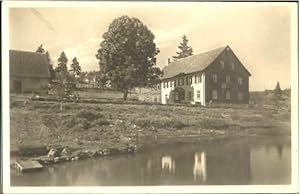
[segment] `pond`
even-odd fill
[[[139,152],[134,154],[109,156],[101,158],[84,160],[73,162],[54,165],[37,172],[21,174],[11,170],[11,186],[105,186],[170,185],[226,185],[271,184],[290,184],[291,180],[291,148],[289,140],[285,141],[272,138],[257,138],[254,140],[245,139],[233,140],[219,140],[203,143],[199,143],[163,145],[157,145],[146,148]]]

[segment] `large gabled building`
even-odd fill
[[[26,93],[26,92],[30,93],[34,92],[35,93],[47,93],[49,80],[50,80],[49,65],[45,54],[33,52],[14,50],[9,50],[9,62],[10,92],[13,93]]]
[[[226,46],[178,60],[170,63],[163,69],[163,75],[160,86],[161,90],[161,101],[163,104],[172,103],[190,103],[194,104],[198,103],[204,105],[204,106],[211,102],[230,103],[249,103],[249,79],[250,73],[240,61],[228,45]]]

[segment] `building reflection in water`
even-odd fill
[[[206,154],[205,152],[201,152],[201,153],[196,152],[194,156],[194,160],[193,173],[194,180],[200,180],[204,182],[206,182]]]
[[[162,168],[163,172],[174,173],[175,173],[175,160],[173,160],[171,156],[163,156],[161,160],[162,164]]]
[[[257,146],[250,145],[243,142],[228,141],[211,144],[180,144],[170,147],[169,145],[146,149],[142,152],[134,154],[112,156],[54,165],[36,173],[12,174],[12,185],[35,186],[47,185],[48,186],[90,186],[103,185],[107,186],[118,185],[134,185],[138,186],[143,185],[199,185],[203,184],[210,185],[234,185],[257,184],[290,184],[291,162],[291,157],[290,146],[285,146],[279,143],[272,144],[262,143]]]

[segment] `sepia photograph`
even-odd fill
[[[3,4],[2,59],[3,121],[3,161],[4,193],[105,192],[166,192],[183,193],[212,191],[217,192],[245,192],[247,187],[256,192],[298,192],[298,14],[298,3],[293,2],[100,2],[11,2]]]

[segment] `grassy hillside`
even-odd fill
[[[46,145],[50,144],[61,145],[80,148],[94,148],[120,147],[130,144],[135,144],[140,145],[157,142],[176,142],[181,141],[181,138],[208,138],[250,136],[263,136],[290,135],[290,108],[286,108],[287,100],[280,100],[280,108],[264,106],[274,103],[273,101],[264,99],[270,95],[261,93],[254,93],[252,99],[252,107],[234,108],[208,108],[202,107],[134,104],[117,104],[111,103],[101,104],[79,103],[64,103],[62,113],[60,110],[58,102],[38,101],[29,101],[25,103],[16,102],[11,104],[10,126],[11,144],[13,148],[28,144],[42,144]]]

